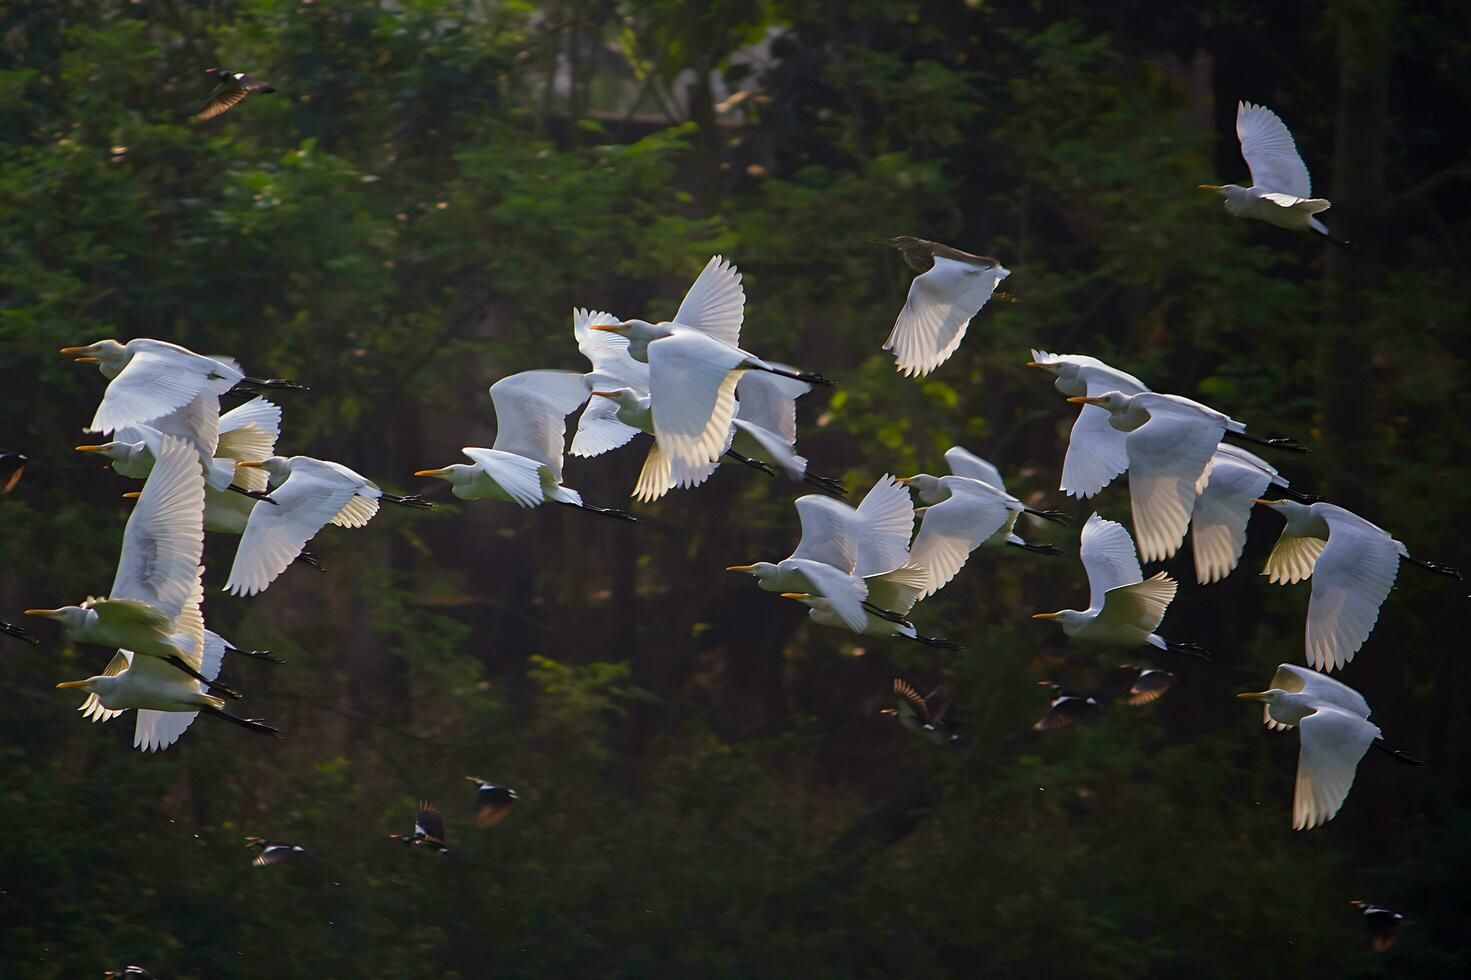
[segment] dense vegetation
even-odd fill
[[[1071,411],[1027,361],[1029,348],[1095,353],[1151,382],[1317,446],[1313,456],[1277,460],[1295,483],[1359,509],[1425,557],[1470,564],[1467,169],[1471,17],[1462,3],[971,2],[331,0],[23,0],[0,6],[0,441],[35,460],[15,493],[0,499],[0,618],[106,591],[130,485],[73,451],[103,381],[55,352],[104,337],[157,336],[313,387],[287,396],[283,451],[341,460],[398,492],[427,489],[410,475],[494,438],[487,384],[526,367],[580,367],[569,324],[572,305],[667,315],[710,253],[730,255],[746,276],[748,346],[841,380],[801,405],[801,447],[816,469],[863,488],[884,472],[936,471],[953,442],[993,459],[1034,506],[1064,506],[1055,489]],[[1464,970],[1471,700],[1462,693],[1467,598],[1457,584],[1407,567],[1347,681],[1366,693],[1387,736],[1431,763],[1424,771],[1367,758],[1340,818],[1307,834],[1288,829],[1296,738],[1270,735],[1232,692],[1260,688],[1280,661],[1301,662],[1306,587],[1274,588],[1256,575],[1281,521],[1257,513],[1243,565],[1221,585],[1195,587],[1187,549],[1164,566],[1184,582],[1166,625],[1216,651],[1216,664],[1171,663],[1182,683],[1160,703],[1063,732],[1033,733],[1049,677],[1086,687],[1121,658],[1081,649],[1026,614],[1074,605],[1087,591],[1076,559],[984,552],[917,615],[923,628],[964,642],[961,654],[826,631],[724,565],[787,554],[795,538],[794,485],[727,466],[706,487],[635,508],[641,525],[491,503],[384,513],[365,531],[326,530],[314,545],[329,573],[296,567],[257,599],[220,594],[234,540],[208,542],[209,622],[241,645],[272,648],[287,664],[228,663],[226,677],[289,738],[273,742],[203,719],[166,754],[133,752],[130,721],[88,726],[54,683],[97,672],[107,652],[67,648],[44,622],[40,652],[6,639],[0,680],[0,971],[8,977],[79,977],[134,961],[166,977],[913,976],[1170,977],[1452,975]],[[911,274],[871,239],[907,232],[999,256],[1015,272],[956,355],[927,381],[902,380],[880,348]],[[1310,237],[1230,219],[1198,182],[1247,181],[1230,128],[1238,97],[1272,105],[1295,131],[1335,230],[1366,247],[1358,260]],[[878,718],[893,673],[955,689],[967,738],[944,750]],[[210,89],[204,65],[258,72],[278,88],[205,125],[185,122]],[[633,450],[569,465],[568,481],[594,502],[620,507],[642,457]],[[422,796],[446,808],[453,858],[390,846]],[[323,874],[248,867],[247,833],[300,841],[324,858]],[[1392,953],[1370,954],[1352,898],[1392,905],[1417,921]],[[517,787],[522,802],[492,833],[471,825],[469,772]],[[1095,500],[1103,515],[1128,520],[1122,479]],[[1042,526],[1036,537],[1074,551],[1067,532]]]

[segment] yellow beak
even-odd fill
[[[60,349],[59,353],[63,355],[78,355],[87,354],[93,349],[91,345],[86,346],[66,347]]]
[[[28,609],[24,611],[24,615],[36,616],[48,618],[55,618],[59,616],[62,611],[58,609]]]
[[[1267,695],[1263,692],[1241,692],[1234,696],[1239,699],[1244,699],[1262,702],[1267,700]]]
[[[88,453],[95,452],[105,452],[105,447],[101,445],[84,445],[74,447],[74,450],[78,452]]]
[[[89,356],[84,356],[75,358],[75,363],[90,364],[101,363],[100,358]]]
[[[902,485],[908,486],[914,478],[912,477],[895,477],[896,482]]]
[[[1058,617],[1058,613],[1052,612],[1042,613],[1033,614],[1031,618],[1036,619],[1053,619]]]
[[[616,397],[614,393],[605,391],[592,391],[590,395],[607,398],[612,398]]]
[[[1251,503],[1269,506],[1280,506],[1284,501],[1276,500],[1271,500],[1259,498],[1251,498]]]
[[[725,570],[730,571],[751,571],[756,566],[750,565],[733,565],[731,566],[727,566]]]
[[[73,681],[61,682],[56,685],[56,689],[69,689],[83,687],[88,682],[85,680],[77,680]]]
[[[1066,399],[1067,402],[1073,404],[1091,404],[1096,405],[1104,403],[1104,398],[1097,396],[1073,396]]]
[[[137,499],[141,497],[141,491],[131,491],[122,495],[122,499]]]
[[[1051,369],[1053,365],[1033,361],[1029,361],[1025,366],[1032,368],[1047,369]]]
[[[1197,185],[1198,189],[1217,192],[1223,189],[1223,185],[1200,184]]]
[[[265,461],[242,461],[236,463],[236,468],[265,468]]]
[[[448,468],[440,468],[438,469],[426,469],[415,471],[414,475],[420,477],[434,477],[443,475],[448,472]]]
[[[780,594],[781,597],[796,600],[805,600],[811,597],[810,594],[805,593],[785,592]]]
[[[615,333],[622,332],[628,329],[625,325],[598,325],[590,328],[591,330],[605,332],[613,332]]]

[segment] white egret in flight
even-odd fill
[[[617,317],[605,312],[576,308],[573,312],[573,330],[579,349],[589,361],[592,369],[585,377],[589,388],[610,392],[622,388],[629,388],[637,399],[647,397],[649,390],[649,365],[635,359],[628,353],[629,339],[620,333],[594,330],[594,326],[617,326],[620,322]],[[651,420],[648,428],[618,421],[619,404],[605,399],[589,399],[579,418],[569,453],[577,457],[594,457],[621,447],[633,439],[640,431],[651,432]]]
[[[932,637],[921,634],[915,625],[906,618],[918,601],[924,597],[930,574],[917,564],[907,563],[889,572],[864,578],[867,594],[864,609],[866,620],[860,634],[874,636],[897,636],[939,649],[958,650],[960,645],[947,639]],[[837,612],[832,601],[825,597],[804,592],[783,592],[781,597],[799,601],[809,607],[809,618],[815,623],[828,627],[847,629],[848,625]]]
[[[58,683],[57,688],[84,690],[89,696],[78,710],[94,722],[108,722],[127,709],[136,709],[133,746],[141,751],[160,751],[173,745],[201,712],[259,733],[280,736],[278,731],[256,719],[243,718],[223,712],[223,699],[205,692],[203,684],[152,657],[139,656],[127,650],[119,650],[102,674],[81,680]],[[204,631],[201,673],[211,682],[218,675],[226,648],[225,642],[215,633]]]
[[[461,500],[494,499],[530,508],[548,501],[627,520],[637,520],[620,511],[586,505],[578,492],[561,484],[566,416],[584,403],[589,394],[582,374],[558,370],[530,370],[503,378],[489,388],[497,419],[497,434],[492,448],[466,447],[461,450],[473,463],[416,471],[415,476],[440,478],[452,484],[452,493]]]
[[[266,470],[273,488],[267,505],[259,504],[251,509],[224,591],[239,595],[253,595],[266,589],[301,553],[305,545],[328,523],[347,528],[362,528],[379,512],[379,499],[412,508],[433,509],[417,495],[398,496],[381,491],[373,482],[341,464],[303,456],[284,457],[274,456],[264,460],[237,463],[237,470],[255,468]]]
[[[1357,254],[1359,250],[1356,246],[1332,234],[1315,215],[1330,208],[1330,201],[1311,197],[1311,179],[1290,132],[1278,116],[1268,108],[1243,101],[1238,103],[1236,132],[1252,178],[1252,186],[1200,184],[1199,188],[1220,194],[1228,213],[1236,217],[1254,218],[1290,230],[1312,230],[1350,253]]]
[[[1299,728],[1300,750],[1293,803],[1293,830],[1310,829],[1330,820],[1339,812],[1353,784],[1358,764],[1372,744],[1403,762],[1416,763],[1412,756],[1387,748],[1380,739],[1380,729],[1369,721],[1370,708],[1360,693],[1323,674],[1290,664],[1281,664],[1266,691],[1240,693],[1235,696],[1264,703],[1264,721],[1271,729]]]
[[[1010,272],[994,258],[972,254],[938,243],[906,235],[875,242],[897,249],[908,266],[919,274],[911,283],[905,303],[882,349],[894,352],[897,371],[909,377],[926,375],[949,359],[962,342],[972,318],[977,315]]]
[[[868,612],[885,613],[882,608],[867,602],[867,578],[891,572],[906,563],[913,524],[913,505],[906,487],[890,476],[883,475],[856,508],[828,497],[813,494],[800,497],[794,502],[803,530],[796,550],[783,561],[728,566],[726,570],[749,572],[764,591],[799,593],[827,598],[832,611],[851,631],[862,634],[868,627]]]
[[[1086,571],[1090,589],[1089,606],[1084,610],[1068,610],[1035,614],[1032,618],[1056,620],[1068,636],[1085,642],[1121,646],[1149,645],[1158,649],[1209,659],[1209,654],[1199,645],[1167,640],[1156,633],[1176,593],[1177,583],[1163,571],[1144,581],[1132,541],[1126,529],[1116,522],[1105,520],[1095,513],[1088,519],[1081,533],[1080,557]]]
[[[744,293],[736,268],[719,255],[712,257],[683,300],[673,320],[656,323],[635,319],[588,327],[591,331],[621,333],[629,339],[628,354],[648,364],[653,426],[662,451],[689,467],[716,460],[725,452],[735,408],[735,386],[743,370],[760,370],[821,384],[831,383],[819,375],[793,372],[778,367],[739,347],[744,311]]]
[[[1087,498],[1096,494],[1127,469],[1126,433],[1109,425],[1109,412],[1095,405],[1083,405],[1072,429],[1064,462],[1059,489],[1074,497]],[[1100,396],[1110,391],[1136,394],[1150,390],[1139,379],[1088,355],[1070,354],[1054,354],[1033,349],[1028,367],[1045,370],[1054,375],[1054,387],[1067,396]]]
[[[1147,392],[1131,395],[1114,390],[1099,396],[1077,396],[1067,399],[1070,403],[1100,406],[1109,412],[1109,425],[1126,434],[1125,442],[1128,464],[1131,503],[1141,556],[1146,563],[1171,557],[1183,542],[1196,499],[1207,483],[1216,447],[1228,432],[1251,442],[1305,452],[1304,448],[1289,439],[1266,439],[1245,433],[1245,425],[1203,404],[1175,395]]]
[[[200,671],[204,625],[198,609],[203,539],[203,476],[194,453],[184,441],[164,436],[161,450],[124,530],[123,543],[113,584],[107,598],[89,598],[79,606],[26,610],[27,614],[57,620],[73,641],[127,649],[148,658],[161,659],[194,679],[209,682]],[[235,696],[222,685],[213,682],[209,686]]]
[[[301,385],[277,379],[254,379],[226,360],[204,356],[172,343],[139,337],[124,344],[110,338],[86,346],[61,348],[61,354],[78,355],[77,363],[96,363],[110,383],[87,431],[109,433],[126,426],[148,423],[185,408],[202,395],[215,398],[241,383],[253,387],[288,388],[303,390]]]
[[[796,453],[796,401],[813,387],[807,382],[764,372],[746,372],[738,382],[736,390],[737,403],[732,446],[728,454],[748,463],[754,461],[783,472],[790,479],[804,482],[825,493],[839,497],[846,496],[846,488],[838,481],[810,472],[807,459]]]
[[[1295,500],[1314,503],[1318,498],[1292,489],[1288,480],[1266,461],[1242,448],[1223,443],[1217,446],[1210,464],[1208,482],[1196,499],[1190,521],[1192,552],[1197,581],[1201,584],[1209,584],[1225,578],[1237,565],[1246,541],[1246,530],[1253,502],[1270,487]]]
[[[1367,639],[1376,624],[1380,608],[1393,586],[1401,558],[1439,574],[1460,578],[1460,573],[1450,566],[1411,557],[1404,545],[1384,530],[1344,508],[1325,502],[1303,504],[1292,500],[1253,500],[1280,512],[1287,522],[1263,570],[1274,584],[1292,584],[1309,577],[1313,579],[1306,626],[1306,657],[1308,664],[1320,671],[1337,670],[1349,662]]]

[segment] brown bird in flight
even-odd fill
[[[218,81],[207,105],[198,113],[190,117],[192,121],[198,122],[208,120],[220,115],[242,102],[248,95],[274,92],[273,86],[242,73],[237,73],[221,68],[208,68],[204,70]]]

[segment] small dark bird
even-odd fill
[[[204,70],[217,80],[217,86],[211,94],[209,101],[201,111],[190,118],[193,122],[204,121],[222,114],[238,104],[251,94],[265,94],[275,91],[271,85],[252,78],[243,73],[234,73],[222,68],[208,68]]]
[[[1125,680],[1132,680],[1125,699],[1128,704],[1136,706],[1147,704],[1159,699],[1172,687],[1176,680],[1176,675],[1169,671],[1130,664],[1119,665],[1118,671]]]
[[[1067,693],[1061,685],[1048,681],[1041,681],[1038,685],[1050,687],[1054,694],[1048,714],[1034,724],[1033,728],[1037,730],[1052,730],[1066,727],[1096,718],[1101,713],[1102,708],[1094,697]]]
[[[315,863],[319,860],[300,846],[263,837],[246,837],[246,844],[260,849],[260,853],[251,861],[253,866],[263,866],[281,864],[289,864],[298,865]]]
[[[1396,943],[1401,923],[1405,921],[1403,915],[1384,907],[1377,906],[1361,900],[1351,900],[1351,904],[1361,909],[1365,925],[1370,937],[1370,948],[1377,953],[1389,950]]]
[[[387,836],[408,845],[416,845],[432,847],[447,855],[449,850],[445,842],[445,830],[443,817],[437,806],[426,801],[420,801],[413,834],[409,835],[391,834]]]
[[[477,828],[488,829],[493,827],[503,820],[519,797],[514,789],[497,785],[475,776],[467,776],[466,779],[477,784],[478,788],[475,805],[475,820]]]
[[[130,978],[134,980],[157,980],[157,975],[144,968],[134,965],[129,965],[121,970],[106,970],[103,977],[107,980]]]
[[[21,453],[10,450],[0,450],[0,495],[9,494],[14,488],[22,477],[25,467],[28,462],[28,457]]]
[[[881,715],[897,719],[904,727],[923,733],[938,743],[956,742],[959,738],[959,724],[949,713],[954,700],[944,687],[937,687],[927,696],[922,696],[910,683],[899,677],[893,679],[893,693],[898,699],[895,707],[881,709]]]
[[[39,640],[24,629],[4,621],[0,621],[0,632],[29,643],[36,646],[40,645]]]

